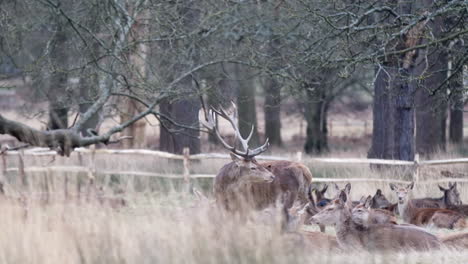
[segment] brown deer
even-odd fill
[[[392,205],[385,196],[382,192],[381,189],[377,189],[376,193],[375,193],[370,202],[370,207],[374,209],[382,209],[387,208]]]
[[[443,245],[449,248],[459,249],[468,249],[468,233],[464,233],[452,234],[443,236],[439,238]]]
[[[321,190],[314,188],[314,191],[316,199],[316,205],[319,210],[323,209],[331,200],[331,199],[325,197],[325,194],[328,188],[328,184],[325,184],[322,188]]]
[[[369,195],[368,197],[362,197],[359,204],[352,209],[352,217],[353,221],[367,227],[372,224],[397,224],[397,220],[394,214],[387,210],[379,209],[375,208],[371,208],[372,202],[372,196]]]
[[[445,194],[439,198],[428,198],[430,197],[415,199],[412,200],[414,206],[418,208],[448,208],[448,205],[461,205],[460,195],[457,189],[457,183],[449,183],[449,188],[447,189],[439,185],[438,184],[439,189]]]
[[[451,229],[458,228],[464,228],[466,225],[465,216],[452,210],[437,208],[419,208],[415,206],[413,200],[409,199],[409,197],[414,186],[413,182],[405,187],[398,187],[394,184],[390,183],[390,188],[395,192],[398,198],[398,212],[405,222],[419,226],[433,225],[440,228],[447,228]]]
[[[326,234],[322,232],[316,232],[310,231],[300,230],[300,228],[305,221],[308,216],[306,210],[308,208],[296,203],[295,205],[288,210],[288,215],[286,229],[282,229],[288,232],[285,235],[292,239],[298,239],[303,244],[315,250],[340,250],[336,237]]]
[[[336,192],[337,190],[337,195],[333,198],[336,199],[340,195],[341,191],[344,191],[346,194],[348,198],[350,197],[351,184],[349,183],[346,184],[344,188],[341,189],[335,182],[334,184]],[[348,205],[351,209],[360,203],[360,201],[352,201],[351,199],[348,199]]]
[[[446,201],[446,208],[460,213],[466,216],[468,216],[468,205],[463,204],[461,200],[460,201],[459,193],[457,189],[457,183],[453,183],[453,184],[449,183],[449,187],[450,188],[446,189],[440,186],[438,187],[444,192],[444,196],[448,196],[449,197]]]
[[[335,225],[337,237],[340,247],[351,250],[359,249],[370,250],[430,250],[440,248],[440,243],[437,237],[417,227],[393,225],[391,224],[377,224],[363,225],[358,221],[357,223],[353,221],[351,212],[347,202],[347,197],[346,193],[342,191],[337,199],[334,200],[320,212],[311,218],[317,224]]]
[[[209,111],[206,122],[202,122],[204,126],[213,132],[217,137],[223,146],[230,151],[232,162],[223,166],[217,175],[214,180],[214,195],[217,203],[223,208],[232,212],[241,212],[245,210],[255,209],[259,210],[275,204],[276,200],[284,193],[289,192],[288,200],[284,202],[285,208],[291,208],[295,201],[299,201],[303,204],[308,203],[307,191],[312,179],[312,175],[307,167],[297,162],[285,161],[273,161],[260,163],[256,161],[255,157],[268,149],[268,138],[263,145],[254,149],[250,149],[248,143],[252,135],[253,129],[247,138],[243,138],[237,126],[237,112],[234,104],[234,111],[230,115],[223,107],[219,110],[212,108]],[[235,138],[240,141],[243,151],[239,150],[234,146],[230,145],[223,140],[216,125],[218,116],[227,120],[231,125],[235,133]]]

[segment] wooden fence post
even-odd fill
[[[92,150],[90,154],[90,158],[88,168],[88,178],[87,195],[86,200],[89,202],[90,197],[91,193],[94,189],[95,185],[95,176],[96,172],[95,159],[95,146],[93,145],[89,148]]]
[[[0,154],[1,160],[0,177],[0,194],[3,195],[5,194],[4,187],[4,185],[6,181],[7,164],[5,152]]]
[[[296,158],[297,162],[302,162],[302,152],[300,151],[299,150],[296,154]]]
[[[183,148],[183,175],[186,186],[189,186],[190,184],[190,150],[188,147],[184,147],[186,148]]]
[[[419,166],[420,168],[419,161],[419,153],[416,153],[414,159],[414,168],[413,181],[417,183],[419,182]]]
[[[25,171],[24,162],[23,155],[24,157],[24,152],[23,150],[19,150],[18,155],[18,170],[23,187],[26,187],[27,185],[27,181]]]

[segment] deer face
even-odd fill
[[[371,202],[372,198],[371,196],[366,197],[368,198],[363,197],[358,205],[353,208],[352,213],[352,219],[354,223],[361,225],[367,225],[368,221],[369,221],[370,209]]]
[[[390,184],[390,188],[394,191],[397,196],[399,205],[400,204],[404,204],[405,203],[409,200],[408,195],[410,193],[414,186],[414,185],[413,181],[412,183],[405,187],[398,187],[394,184],[392,183]]]
[[[376,193],[372,198],[372,200],[371,204],[373,208],[384,208],[390,206],[391,204],[385,196],[383,195],[381,190],[379,188]]]
[[[347,208],[346,203],[347,198],[346,193],[342,191],[337,199],[332,200],[324,209],[317,214],[312,217],[311,220],[313,223],[325,225],[334,225],[338,224],[341,218],[341,216],[344,210],[348,210],[348,206]]]
[[[255,159],[248,160],[240,158],[233,154],[230,155],[235,164],[239,167],[240,173],[240,179],[244,182],[254,183],[271,182],[273,181],[275,177],[274,174],[269,171],[261,165],[257,163]]]
[[[439,185],[439,189],[443,192],[444,192],[444,198],[445,198],[448,205],[461,205],[462,203],[461,199],[460,198],[460,194],[458,190],[457,189],[457,183],[449,183],[449,188],[447,189]]]

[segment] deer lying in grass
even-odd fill
[[[448,208],[449,205],[460,205],[461,203],[460,197],[459,193],[457,189],[457,183],[449,183],[449,188],[447,189],[439,185],[438,184],[439,189],[445,194],[439,198],[430,198],[430,197],[415,199],[412,200],[413,206],[417,208]]]
[[[458,234],[452,234],[443,236],[439,238],[443,245],[449,248],[458,249],[468,249],[468,233],[460,233]]]
[[[414,186],[414,182],[405,187],[398,187],[394,184],[390,184],[390,188],[395,192],[398,198],[398,207],[399,213],[405,222],[419,226],[433,225],[440,228],[446,228],[450,229],[459,228],[464,228],[466,225],[465,216],[452,210],[437,208],[419,208],[415,206],[413,201],[409,197]]]
[[[421,229],[408,226],[403,226],[388,224],[371,224],[367,226],[353,221],[351,212],[347,202],[347,196],[345,192],[341,192],[338,198],[334,200],[319,213],[312,217],[313,221],[318,224],[334,225],[336,230],[339,245],[343,248],[353,250],[357,249],[372,250],[428,250],[437,249],[441,246],[437,237]]]
[[[332,199],[327,198],[326,199],[325,194],[328,188],[328,184],[325,184],[320,191],[319,189],[314,189],[314,191],[316,199],[316,208],[320,210],[324,208]]]
[[[457,212],[462,214],[466,216],[468,216],[468,205],[462,204],[462,201],[460,200],[459,193],[457,189],[457,183],[453,184],[449,183],[449,189],[445,189],[445,188],[439,186],[440,190],[444,192],[445,197],[446,193],[450,192],[451,198],[450,199],[446,199],[446,208]]]
[[[263,145],[255,149],[250,149],[248,143],[253,133],[253,129],[247,138],[243,138],[238,127],[237,112],[234,104],[234,109],[233,114],[229,114],[225,109],[218,110],[211,108],[207,117],[207,121],[201,123],[215,134],[223,146],[230,151],[232,162],[223,166],[217,175],[214,180],[214,194],[217,204],[228,211],[241,213],[253,209],[260,210],[275,204],[276,200],[284,193],[289,192],[289,198],[284,204],[285,208],[291,208],[295,201],[300,201],[302,205],[308,203],[307,191],[312,179],[312,175],[307,167],[297,162],[283,161],[273,161],[260,163],[256,161],[255,157],[268,149],[268,138]],[[243,151],[239,150],[225,142],[221,136],[217,128],[217,118],[219,116],[227,120],[231,125],[234,130],[236,139],[240,141]]]
[[[394,214],[387,210],[379,209],[375,208],[371,208],[372,202],[372,196],[369,195],[368,197],[362,197],[359,204],[355,206],[352,210],[352,217],[353,221],[360,224],[360,225],[368,227],[369,225],[376,224],[397,224],[397,220]]]
[[[302,225],[306,220],[307,217],[309,217],[306,211],[307,205],[305,207],[299,204],[296,204],[288,210],[287,225],[283,230],[288,231],[284,234],[292,239],[300,239],[301,244],[305,244],[308,248],[323,250],[340,250],[339,245],[336,237],[326,234],[322,232],[317,232],[301,230],[300,229]]]
[[[382,192],[381,189],[377,189],[376,193],[375,193],[370,202],[370,207],[374,209],[382,209],[387,208],[392,205],[385,196]]]
[[[351,184],[349,183],[347,183],[343,189],[339,188],[339,186],[335,183],[334,185],[337,192],[337,194],[334,198],[334,199],[338,198],[338,197],[342,190],[343,191],[346,193],[348,198],[350,197]],[[350,199],[348,199],[348,205],[351,209],[360,203],[360,201],[353,201]]]

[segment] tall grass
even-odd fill
[[[22,206],[13,200],[0,199],[0,263],[214,263],[432,263],[468,263],[468,252],[445,249],[432,252],[383,253],[369,252],[340,252],[318,249],[299,236],[282,234],[277,224],[267,224],[250,220],[243,222],[232,216],[221,214],[212,204],[200,201],[186,191],[181,184],[147,178],[141,179],[119,175],[102,179],[98,174],[97,185],[102,186],[106,197],[118,195],[127,199],[127,206],[116,209],[92,199],[87,202],[84,195],[77,201],[77,185],[86,180],[84,175],[69,175],[68,185],[71,197],[68,201],[63,197],[64,175],[39,175],[28,174],[29,186],[24,189],[12,174],[7,176],[8,182],[6,189],[8,196],[17,197],[20,193],[28,197],[27,217]],[[320,176],[345,178],[350,177],[383,177],[380,172],[371,170],[366,166],[317,166],[309,164],[313,173]],[[159,161],[137,160],[113,160],[102,158],[98,166],[110,166],[127,170],[136,167],[158,170],[179,170],[178,165]],[[363,195],[373,194],[379,187],[390,200],[395,200],[387,184],[365,182],[353,184],[350,198],[357,200]],[[415,197],[443,195],[435,185],[417,185],[415,189]],[[223,162],[198,163],[196,170],[207,172],[216,172]],[[48,188],[50,192],[49,202],[45,204],[35,194],[45,193],[44,180],[50,178]],[[462,183],[459,188],[463,201],[468,202],[468,185]],[[45,160],[28,160],[26,165],[31,164],[47,164]],[[396,172],[387,173],[384,177],[405,178]],[[202,183],[208,196],[211,188],[207,183]],[[449,232],[445,230],[429,230],[439,234]],[[312,226],[304,228],[316,232],[318,227]],[[334,234],[333,228],[327,228],[327,232]],[[58,160],[54,162],[71,162],[68,160]],[[125,190],[121,194],[116,190]]]

